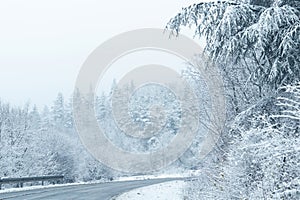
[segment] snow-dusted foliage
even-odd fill
[[[157,84],[150,84],[136,88],[132,82],[131,85],[127,85],[120,87],[113,87],[109,96],[102,95],[97,101],[96,110],[98,123],[109,139],[114,145],[128,152],[141,153],[147,153],[155,151],[162,148],[166,148],[177,135],[181,126],[187,125],[192,122],[182,120],[183,111],[182,113],[180,102],[174,92],[164,86]],[[196,167],[199,162],[196,158],[199,153],[199,149],[201,146],[201,140],[205,135],[208,128],[202,125],[191,147],[178,160],[173,166],[177,166],[183,169]],[[195,79],[198,75],[192,76],[187,72],[183,75],[186,80],[192,82],[193,87],[198,94],[199,98],[198,104],[190,103],[190,110],[195,110],[194,105],[203,108],[208,104],[209,100],[205,98],[206,94],[202,91],[206,89],[200,81]],[[121,114],[117,122],[112,107],[115,105],[121,105],[117,110],[118,114]],[[138,137],[130,135],[132,133],[147,133]],[[201,113],[202,121],[205,122],[205,113]],[[189,91],[191,88],[185,88],[186,91],[182,91],[183,93]],[[114,105],[111,97],[114,92]],[[193,101],[188,99],[188,95],[185,95],[187,101]],[[85,102],[86,97],[81,99]],[[200,110],[204,112],[205,108]],[[176,82],[173,86],[176,87]]]
[[[300,83],[287,86],[281,88],[276,99],[263,104],[263,107],[268,106],[273,109],[264,112],[260,107],[251,109],[242,114],[244,116],[242,121],[237,120],[238,123],[234,125],[232,131],[234,137],[228,155],[228,165],[225,169],[225,173],[227,177],[229,193],[241,198],[260,199],[298,199],[300,196],[300,178],[299,180],[300,170],[299,166],[300,160],[300,129],[299,111],[300,107],[299,89]],[[239,191],[232,189],[232,184],[239,188]],[[245,118],[251,126],[245,126]]]
[[[230,141],[227,147],[224,155],[225,159],[216,166],[208,167],[209,165],[203,167],[203,172],[199,180],[191,184],[187,191],[191,199],[299,199],[300,195],[300,169],[299,165],[300,161],[300,122],[299,118],[300,100],[299,95],[300,87],[300,83],[279,88],[278,96],[266,100],[248,109],[237,116],[228,134]]]
[[[300,0],[237,0],[233,1],[219,1],[199,3],[185,8],[168,23],[167,28],[177,35],[185,25],[195,29],[195,36],[205,37],[206,41],[205,53],[221,70],[227,95],[229,115],[227,126],[222,135],[218,151],[212,152],[202,164],[203,173],[198,181],[193,181],[187,191],[191,199],[300,199],[299,169],[300,143],[299,137],[300,121],[299,117],[300,103],[299,93],[300,67]]]
[[[234,98],[241,98],[240,105],[234,105],[235,109],[239,112],[244,109],[243,105],[249,105],[263,96],[267,96],[270,89],[276,89],[285,84],[292,83],[299,78],[300,71],[299,67],[300,61],[300,21],[299,17],[300,7],[300,1],[295,0],[285,1],[274,0],[264,1],[245,1],[238,0],[236,1],[223,1],[199,3],[185,8],[168,23],[167,28],[173,31],[174,34],[178,34],[183,26],[195,27],[195,35],[205,37],[206,41],[205,51],[214,62],[218,64],[223,71],[224,78],[227,86],[232,91],[230,95]]]
[[[27,104],[22,107],[14,107],[6,103],[0,102],[0,177],[16,177],[50,175],[64,175],[65,182],[83,181],[105,179],[120,175],[122,172],[117,172],[104,166],[90,155],[82,144],[77,134],[73,118],[72,105],[71,101],[65,100],[62,94],[59,93],[52,106],[40,110],[35,106],[31,106]],[[82,101],[95,109],[96,116],[101,127],[105,132],[108,138],[117,146],[127,151],[144,153],[154,151],[162,147],[166,147],[178,132],[180,124],[182,125],[180,104],[173,92],[163,87],[154,85],[139,89],[134,94],[130,100],[125,99],[125,104],[123,105],[125,95],[120,94],[120,98],[115,98],[125,107],[119,112],[129,112],[131,120],[135,122],[141,130],[145,130],[158,121],[163,123],[162,129],[154,133],[151,137],[141,138],[136,138],[129,136],[121,130],[116,123],[112,111],[111,94],[107,95],[103,94],[95,98],[94,105],[90,105],[90,96],[83,96],[76,91],[74,101]],[[199,131],[198,137],[189,151],[171,167],[175,168],[179,166],[183,169],[195,167],[198,161],[193,158],[197,152],[202,131]],[[152,115],[151,112],[157,107],[161,107],[164,115],[159,119],[160,115]],[[132,87],[125,87],[117,91],[123,93],[134,92]],[[199,82],[194,81],[194,87],[199,88]],[[128,119],[121,119],[121,123],[128,123]],[[192,109],[196,105],[190,104]],[[153,116],[159,118],[154,120]],[[203,96],[203,92],[198,94]],[[81,115],[85,116],[84,111]],[[186,77],[191,80],[192,78]]]
[[[41,112],[34,106],[27,104],[22,107],[14,107],[0,101],[0,177],[19,177],[30,176],[53,175],[65,175],[65,182],[72,182],[82,180],[91,180],[104,178],[108,178],[111,176],[110,172],[97,161],[93,159],[81,144],[78,137],[73,124],[72,108],[71,103],[65,102],[62,94],[59,94],[50,110],[46,106]]]

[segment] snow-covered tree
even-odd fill
[[[55,125],[61,124],[62,127],[63,125],[65,114],[65,105],[64,98],[61,92],[57,96],[56,100],[55,100],[53,105],[52,108],[52,117],[53,123],[57,124]]]
[[[207,57],[221,70],[229,104],[230,116],[228,124],[221,138],[225,142],[220,152],[213,152],[209,155],[208,162],[202,161],[208,165],[203,167],[203,174],[198,182],[191,184],[189,194],[195,199],[298,199],[300,195],[299,190],[299,147],[299,107],[300,53],[300,0],[269,0],[265,1],[253,0],[237,0],[233,1],[219,1],[198,3],[185,8],[168,23],[167,27],[176,35],[180,32],[182,27],[187,26],[195,29],[195,36],[205,37],[206,43],[203,59]],[[220,158],[217,163],[213,163],[213,157]],[[191,63],[196,66],[197,62]]]
[[[195,35],[206,38],[205,53],[222,69],[225,85],[230,91],[232,101],[240,100],[234,104],[237,114],[244,109],[243,105],[248,105],[269,94],[271,90],[275,90],[281,86],[299,80],[300,68],[299,70],[300,58],[300,21],[299,17],[300,7],[300,1],[296,0],[283,1],[277,0],[260,1],[258,0],[237,0],[235,1],[228,1],[206,2],[195,4],[185,8],[168,23],[167,28],[171,30],[176,34],[180,32],[181,28],[185,26],[195,27]]]
[[[31,106],[27,103],[22,107],[15,107],[0,101],[0,177],[20,177],[29,176],[52,175],[65,175],[64,182],[70,182],[84,180],[94,180],[102,178],[110,178],[111,172],[89,154],[81,143],[75,129],[73,121],[71,102],[64,102],[62,94],[59,94],[51,109],[45,108],[41,111],[35,106]]]
[[[242,120],[234,126],[233,130],[238,131],[240,134],[233,133],[236,139],[232,141],[231,148],[228,154],[228,166],[225,171],[228,180],[231,184],[226,184],[231,191],[228,193],[241,197],[249,197],[252,199],[298,199],[300,195],[300,187],[299,177],[300,171],[298,166],[300,155],[299,147],[300,143],[299,131],[300,101],[299,95],[300,87],[300,83],[297,84],[281,87],[277,98],[266,103],[272,105],[273,109],[268,113],[260,110],[259,114],[255,116],[258,110],[252,109],[248,110],[246,116],[251,125],[250,127],[243,125],[246,121]],[[233,190],[233,185],[240,190]]]
[[[213,166],[211,161],[205,162],[201,168],[202,173],[198,181],[192,183],[186,192],[190,199],[299,199],[300,195],[300,184],[299,180],[300,168],[299,169],[300,155],[299,147],[300,145],[300,133],[299,128],[300,122],[299,118],[300,100],[300,83],[292,85],[284,86],[279,89],[278,94],[275,98],[271,98],[246,110],[238,115],[231,126],[231,130],[227,133],[230,140],[229,146],[226,148],[225,161],[217,163],[217,166]],[[211,159],[209,156],[206,160]]]

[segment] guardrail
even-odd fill
[[[58,182],[63,180],[64,176],[60,175],[61,176],[44,176],[30,177],[26,177],[14,178],[4,177],[0,178],[0,191],[3,184],[15,183],[18,183],[20,187],[23,187],[23,183],[28,182],[37,182],[41,181],[43,186],[44,184],[44,182],[47,181],[56,181]]]

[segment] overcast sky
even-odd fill
[[[32,104],[36,104],[40,107],[45,104],[51,104],[58,92],[62,92],[66,96],[70,96],[73,90],[76,77],[83,62],[92,51],[103,42],[113,36],[126,31],[139,28],[164,28],[168,20],[184,7],[199,1],[191,0],[99,0],[49,0],[45,1],[37,0],[1,0],[0,13],[0,98],[6,102],[10,102],[15,105],[22,105],[29,100]]]

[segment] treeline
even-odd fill
[[[81,142],[77,132],[73,114],[73,98],[65,100],[61,92],[50,107],[45,106],[41,111],[34,105],[26,104],[22,107],[13,106],[8,103],[0,102],[0,177],[16,177],[50,175],[65,175],[65,182],[84,181],[106,179],[110,179],[116,176],[123,175],[130,175],[134,174],[118,172],[103,165],[97,160],[94,159]],[[134,85],[126,86],[117,90],[113,87],[110,94],[103,94],[97,97],[91,102],[87,100],[86,96],[80,94],[76,91],[76,101],[81,101],[94,108],[98,124],[105,133],[108,139],[117,147],[129,152],[138,153],[147,153],[152,152],[167,146],[176,135],[180,129],[180,125],[189,126],[190,121],[181,121],[182,112],[180,108],[180,103],[175,94],[171,90],[154,84],[135,90]],[[205,126],[201,126],[191,148],[166,170],[183,170],[197,167],[198,160],[195,159],[201,146],[199,142],[205,132]],[[121,113],[119,121],[116,121],[112,108],[111,100],[113,91],[118,91],[115,100],[119,106],[118,113]],[[130,133],[139,131],[143,132],[147,132],[150,136],[138,138],[130,136]],[[203,95],[200,89],[200,85],[194,82],[194,87],[198,89],[199,102],[204,106]],[[162,109],[160,113],[153,114],[153,106],[158,106]],[[137,126],[133,129],[130,127],[133,122]],[[133,94],[129,100],[125,94]],[[79,113],[85,118],[85,113]],[[129,133],[123,132],[127,130],[132,131]]]
[[[31,106],[29,103],[21,107],[12,106],[8,103],[0,102],[0,177],[18,177],[29,176],[52,175],[65,175],[65,182],[96,180],[110,178],[112,175],[110,170],[106,168],[93,158],[85,149],[81,143],[75,130],[72,113],[72,105],[71,100],[64,100],[63,95],[59,93],[51,108],[46,107],[40,112],[36,106]]]

